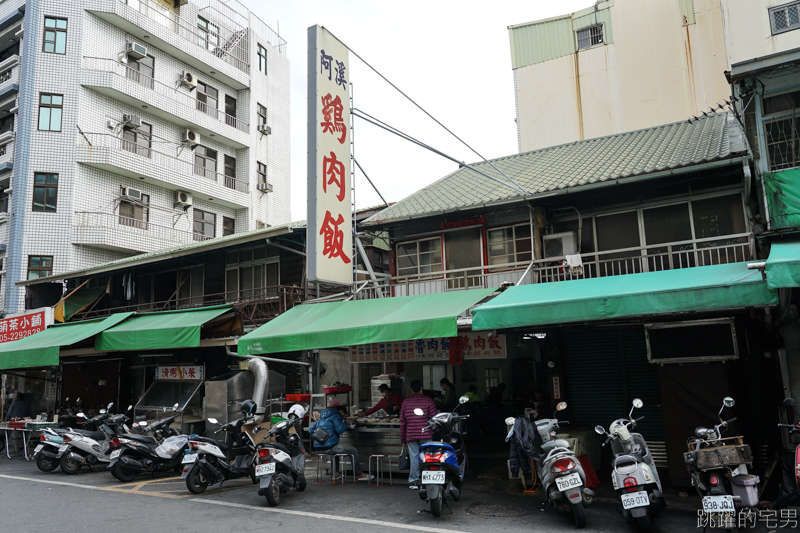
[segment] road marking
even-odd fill
[[[201,498],[195,498],[187,501],[246,509],[256,510],[268,513],[277,513],[294,515],[322,519],[326,519],[372,525],[391,528],[406,529],[435,533],[459,533],[458,530],[426,527],[415,524],[401,524],[376,520],[352,517],[348,517],[301,511],[264,507],[212,500]]]

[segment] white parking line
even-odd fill
[[[426,527],[415,524],[403,524],[360,518],[300,511],[265,507],[241,504],[197,498],[187,500],[205,504],[214,504],[224,506],[255,510],[270,513],[280,513],[322,519],[326,519],[372,525],[390,528],[407,529],[426,532],[437,533],[461,533],[456,530]]]
[[[4,478],[16,480],[25,481],[35,482],[53,485],[69,486],[73,487],[89,489],[96,490],[104,490],[104,488],[76,483],[57,481],[47,479],[43,479],[29,478],[20,476],[16,476],[0,474],[0,478]]]

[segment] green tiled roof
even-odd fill
[[[375,224],[462,210],[489,204],[528,199],[605,184],[611,185],[618,180],[664,173],[747,155],[744,133],[732,113],[721,113],[689,123],[685,121],[517,154],[492,160],[492,163],[529,192],[523,195],[468,168],[463,167],[365,220],[365,224]],[[487,163],[480,162],[470,165],[505,182],[504,177]]]

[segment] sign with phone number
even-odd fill
[[[44,310],[37,312],[22,314],[11,317],[0,319],[0,343],[10,342],[22,339],[34,334],[38,333],[44,330],[47,325],[46,314]]]

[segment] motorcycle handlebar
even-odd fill
[[[737,416],[726,421],[725,424],[726,426],[731,423],[735,422],[737,420]]]
[[[793,429],[795,429],[796,426],[791,424],[778,424],[778,427]]]
[[[638,423],[639,422],[645,418],[643,415],[642,417],[641,417],[634,419],[634,422]]]

